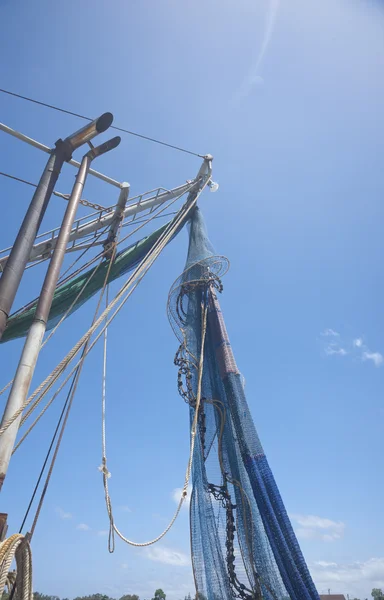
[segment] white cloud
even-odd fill
[[[330,356],[332,355],[336,355],[343,356],[347,355],[349,353],[344,349],[345,348],[339,347],[335,344],[329,344],[325,349],[325,353]]]
[[[320,560],[313,563],[310,567],[317,589],[321,591],[331,589],[332,593],[343,593],[346,597],[347,593],[352,597],[358,597],[365,598],[370,597],[371,588],[384,588],[384,558],[372,558],[364,562],[359,562],[340,564]]]
[[[121,505],[123,506],[119,506],[119,510],[120,510],[127,513],[131,513],[132,511],[130,507],[126,505]]]
[[[146,549],[146,554],[147,558],[153,561],[176,566],[190,566],[191,562],[189,557],[183,553],[163,546],[156,545]]]
[[[253,88],[262,86],[264,82],[263,78],[260,76],[259,71],[273,34],[277,18],[280,0],[269,0],[268,4],[269,4],[267,13],[265,34],[257,57],[250,71],[243,81],[235,96],[236,99],[239,100],[249,95]]]
[[[175,503],[178,505],[182,494],[182,488],[175,488],[172,493],[172,497]],[[183,507],[185,508],[189,508],[191,499],[192,491],[192,487],[190,484],[188,487],[186,500],[184,500]]]
[[[341,345],[340,334],[332,329],[328,328],[320,334],[324,337],[333,339],[335,341],[328,340],[324,348],[324,351],[327,356],[345,356],[348,354],[352,353],[352,357],[357,355],[363,362],[370,361],[377,367],[379,367],[384,364],[384,356],[379,352],[372,352],[364,343],[362,337],[354,338],[351,342]],[[339,338],[336,341],[335,338]]]
[[[81,523],[77,525],[76,529],[78,530],[85,531],[89,531],[91,529],[88,525],[84,523]]]
[[[330,328],[326,328],[321,334],[322,336],[327,337],[339,337],[340,335],[339,333],[334,330]]]
[[[327,356],[344,356],[348,354],[348,351],[343,347],[341,345],[340,340],[339,342],[340,335],[338,332],[330,328],[326,328],[321,334],[322,337],[329,338],[326,342],[324,339],[325,346],[324,347],[324,351]]]
[[[105,536],[109,534],[109,531],[107,530],[101,530],[97,532],[97,535],[100,536]]]
[[[327,542],[331,542],[341,538],[343,536],[345,528],[345,524],[340,521],[336,522],[329,519],[313,515],[307,515],[293,514],[289,516],[298,526],[295,530],[298,538],[305,539],[315,539]]]
[[[367,350],[363,352],[362,356],[362,360],[365,361],[370,360],[374,363],[376,367],[378,367],[382,365],[384,361],[384,358],[382,354],[378,352],[371,352]]]
[[[324,561],[316,561],[314,564],[324,568],[327,567],[337,567],[337,563]]]
[[[55,511],[61,519],[65,520],[72,519],[72,514],[63,510],[62,508],[58,507],[56,507]]]

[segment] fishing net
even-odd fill
[[[91,268],[75,278],[71,278],[56,289],[50,311],[46,329],[50,330],[57,324],[64,314],[68,311],[67,317],[78,309],[93,296],[102,289],[109,267],[110,259],[106,259],[101,264]],[[168,225],[168,223],[115,255],[115,259],[109,273],[107,283],[111,282],[134,269],[152,248]],[[3,343],[26,335],[32,323],[37,304],[37,299],[9,318],[1,342]]]
[[[190,507],[192,560],[197,596],[201,600],[231,600],[235,598],[261,600],[320,600],[317,593],[294,533],[253,423],[245,397],[243,381],[234,359],[217,296],[222,290],[220,277],[228,270],[228,262],[224,257],[216,256],[208,239],[201,213],[196,209],[190,225],[190,238],[187,262],[183,273],[171,288],[168,304],[169,320],[181,344],[174,362],[179,367],[178,380],[179,392],[190,407],[190,419],[192,424],[196,405],[197,377],[205,306],[208,312],[204,352],[202,391],[194,453],[192,480],[193,488]]]

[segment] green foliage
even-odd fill
[[[100,593],[91,595],[87,596],[81,597],[77,597],[73,600],[115,600],[104,594],[98,594]],[[48,596],[47,598],[35,599],[33,600],[48,600]]]
[[[77,597],[73,600],[116,600],[107,595],[98,593],[96,594],[92,594],[87,596]],[[51,596],[42,594],[36,591],[33,595],[33,600],[60,600],[60,598],[56,596]],[[138,595],[134,594],[125,594],[118,600],[140,600]],[[155,600],[165,600],[166,596],[161,589],[155,592]],[[4,593],[1,600],[9,600],[9,594]],[[68,598],[65,598],[61,600],[68,600]]]
[[[38,592],[34,592],[33,597],[34,600],[59,600],[61,599],[57,596],[45,595]]]
[[[371,596],[376,600],[384,600],[384,594],[381,588],[374,588],[371,593]]]
[[[153,600],[166,600],[166,595],[162,589],[158,589],[155,591],[154,598],[151,599]]]

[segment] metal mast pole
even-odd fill
[[[0,341],[5,328],[7,320],[35,239],[50,198],[64,162],[69,161],[73,151],[92,139],[98,134],[104,131],[111,125],[113,118],[112,113],[104,113],[103,115],[65,139],[64,141],[60,139],[56,142],[55,147],[52,151],[23,221],[0,279]]]
[[[26,339],[2,420],[1,426],[7,422],[23,404],[27,396],[41,346],[54,294],[64,257],[68,240],[89,169],[93,159],[116,147],[120,143],[121,137],[116,137],[95,148],[93,148],[83,157],[63,220],[56,246],[48,267],[32,324]],[[22,415],[17,418],[0,437],[0,490],[5,478]]]

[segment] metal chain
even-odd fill
[[[92,203],[84,199],[80,199],[80,203],[84,206],[92,208],[97,211],[104,211],[109,212],[113,210],[113,207],[106,208],[98,204]],[[0,172],[0,175],[31,186],[37,189],[37,185],[31,182],[23,179],[4,172]],[[64,199],[68,201],[71,195],[67,194],[64,194],[55,190],[51,193],[56,196]]]
[[[112,211],[114,207],[107,207],[109,208],[103,207],[103,206],[96,203],[93,203],[85,199],[80,199],[80,204],[86,207],[92,208],[92,209],[96,211],[101,211],[110,212]],[[62,198],[68,201],[71,195],[67,194],[63,194],[59,192],[54,191],[53,193],[54,195]]]

